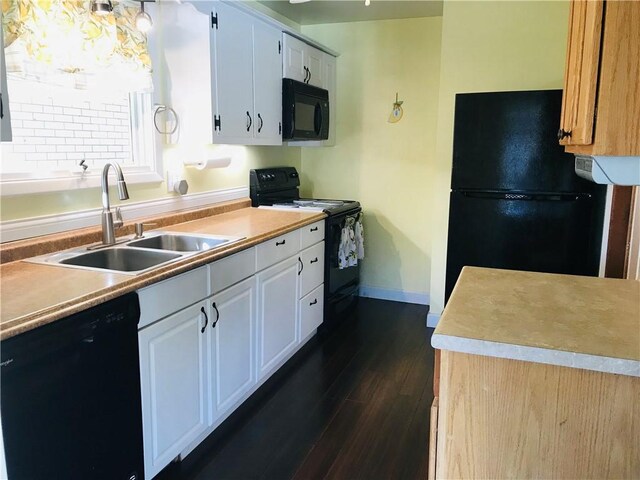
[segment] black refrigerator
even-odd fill
[[[463,265],[594,276],[598,275],[606,187],[580,178],[574,172],[574,156],[564,152],[556,137],[560,117],[562,90],[529,91],[462,94],[456,94],[452,177],[451,182],[445,301],[449,298]]]

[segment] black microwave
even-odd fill
[[[283,140],[328,140],[329,128],[329,98],[327,90],[303,83],[292,79],[283,78]]]

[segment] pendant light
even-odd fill
[[[136,27],[140,32],[145,33],[151,30],[153,23],[151,17],[148,13],[144,11],[144,6],[145,0],[140,0],[141,7],[140,12],[136,15],[135,20]]]
[[[108,14],[112,12],[113,6],[111,0],[92,0],[91,5],[91,9],[93,13],[103,16]]]

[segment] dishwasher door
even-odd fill
[[[137,294],[132,293],[67,318],[2,341],[0,366],[2,423],[8,477],[12,480],[73,479],[143,480],[142,430],[137,330],[139,311]]]

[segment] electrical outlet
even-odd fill
[[[182,180],[183,180],[182,174],[178,172],[167,171],[167,192],[170,193],[175,192],[174,188],[176,184]]]

